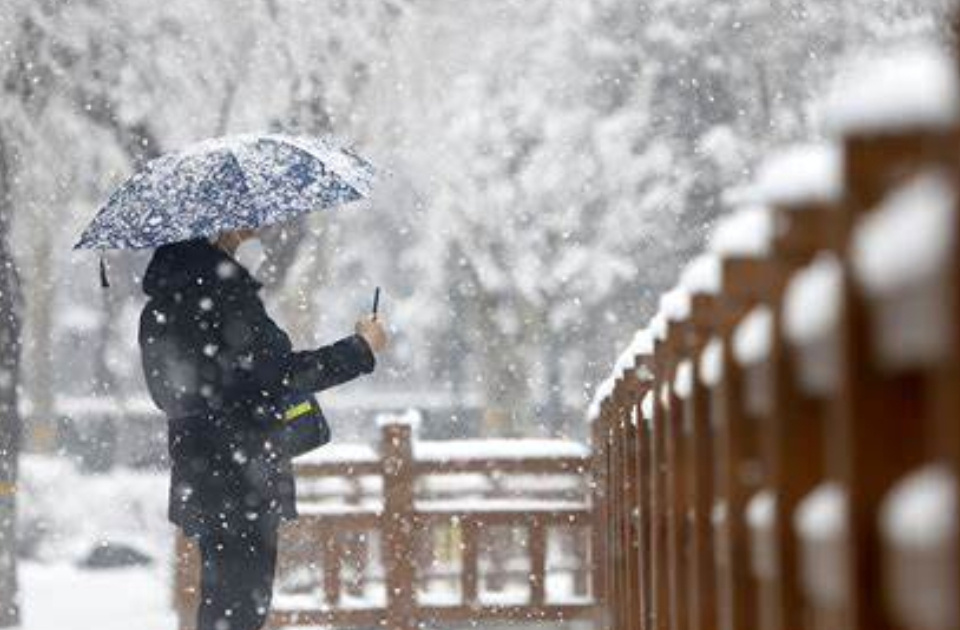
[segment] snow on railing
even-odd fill
[[[859,280],[867,290],[881,294],[901,290],[913,283],[932,277],[949,266],[951,253],[956,250],[957,196],[952,176],[946,173],[924,173],[891,193],[888,200],[861,223],[854,236],[852,261]]]
[[[826,120],[829,127],[841,133],[892,133],[901,129],[926,129],[939,130],[956,124],[960,118],[960,93],[956,63],[947,51],[932,45],[919,45],[891,52],[867,55],[851,63],[837,78],[824,106]]]
[[[764,204],[791,209],[801,209],[820,204],[834,204],[841,201],[843,188],[842,181],[842,150],[837,144],[815,144],[792,147],[777,153],[762,164],[757,177],[756,192],[758,199]]]

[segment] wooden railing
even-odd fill
[[[719,225],[709,251],[685,272],[677,289],[661,302],[661,313],[639,335],[597,397],[592,428],[600,446],[595,465],[607,490],[598,538],[605,563],[597,589],[608,628],[654,630],[955,630],[960,627],[960,564],[957,557],[957,474],[960,461],[960,154],[955,67],[933,54],[893,75],[900,83],[878,110],[845,109],[834,145],[786,152],[761,169],[755,191],[766,210],[736,213]],[[923,75],[920,88],[910,86],[913,74]],[[859,94],[877,94],[858,83]]]
[[[379,451],[364,445],[332,445],[320,449],[316,458],[297,461],[300,517],[282,528],[274,611],[268,623],[271,628],[307,626],[381,628],[412,630],[423,624],[496,621],[553,622],[592,618],[596,611],[592,588],[590,534],[594,526],[590,504],[590,450],[584,444],[555,440],[509,440],[422,442],[414,439],[416,423],[396,417],[382,423]],[[196,552],[190,540],[178,539],[175,593],[181,630],[194,628],[198,572]]]

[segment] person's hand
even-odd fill
[[[374,353],[378,353],[384,349],[387,344],[388,339],[383,320],[381,316],[374,317],[369,315],[356,322],[355,333],[364,338]]]

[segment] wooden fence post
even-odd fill
[[[652,630],[655,624],[653,597],[652,528],[654,524],[651,501],[651,478],[654,473],[651,454],[652,426],[652,416],[654,403],[653,398],[657,395],[651,383],[647,383],[646,393],[641,399],[638,423],[638,479],[637,484],[639,515],[638,529],[639,533],[640,582],[642,607],[642,616],[640,620],[642,630]],[[646,356],[643,362],[644,366],[652,364],[652,357]],[[643,401],[649,397],[649,404],[645,409]],[[638,359],[638,365],[642,363]]]
[[[769,283],[769,265],[765,259],[750,257],[728,257],[723,260],[723,290],[720,298],[717,333],[723,344],[723,377],[715,394],[715,406],[712,410],[716,420],[716,437],[714,447],[717,475],[714,488],[717,498],[723,501],[725,517],[720,525],[719,535],[722,542],[717,564],[718,606],[718,626],[725,630],[751,630],[757,627],[756,591],[750,568],[749,533],[746,520],[747,503],[762,482],[762,470],[759,465],[756,422],[746,414],[744,395],[744,372],[735,360],[732,346],[735,328],[743,318],[759,301]]]
[[[901,476],[923,463],[924,445],[922,431],[911,430],[921,423],[926,412],[925,383],[917,374],[885,375],[874,360],[871,347],[869,305],[853,278],[851,237],[854,226],[867,214],[873,211],[891,192],[918,173],[933,166],[950,165],[955,149],[953,135],[938,131],[920,131],[910,129],[889,131],[879,135],[869,132],[851,132],[845,139],[845,176],[849,186],[844,212],[847,239],[843,246],[844,282],[844,318],[841,326],[842,388],[839,404],[838,441],[844,446],[828,462],[829,473],[844,482],[850,497],[850,537],[849,542],[852,627],[861,630],[880,630],[896,628],[896,624],[876,594],[882,590],[882,543],[877,526],[881,502]]]
[[[713,439],[709,405],[709,392],[700,374],[700,355],[714,331],[716,304],[712,296],[696,294],[692,297],[691,330],[688,352],[693,363],[693,379],[690,399],[685,406],[684,424],[689,426],[688,446],[690,459],[690,472],[687,485],[688,507],[692,514],[690,559],[688,616],[691,630],[712,630],[716,628],[715,563],[711,517],[714,495],[714,480]]]
[[[381,454],[383,482],[383,501],[382,526],[384,562],[386,570],[387,610],[386,617],[388,630],[416,630],[416,571],[414,561],[414,480],[412,442],[413,424],[398,418],[381,424]]]
[[[607,573],[608,562],[607,549],[607,533],[606,528],[609,521],[609,511],[607,503],[608,486],[609,454],[607,446],[608,416],[602,408],[592,423],[592,486],[591,501],[593,508],[593,526],[591,530],[591,565],[594,599],[597,604],[597,612],[596,627],[602,629],[607,627],[609,620]]]
[[[176,535],[174,560],[175,564],[174,570],[175,576],[173,598],[178,620],[178,630],[195,630],[198,604],[200,595],[199,591],[200,571],[199,554],[196,543],[178,531]]]
[[[664,426],[667,422],[669,398],[663,393],[670,394],[666,387],[665,368],[668,351],[664,340],[658,338],[655,343],[654,359],[656,380],[655,378],[653,419],[651,430],[650,495],[651,563],[652,567],[651,586],[651,600],[654,630],[670,630],[669,619],[669,603],[667,542],[666,469],[666,434]]]
[[[667,344],[667,357],[664,369],[663,381],[668,402],[664,417],[666,471],[665,478],[665,502],[667,525],[667,542],[669,605],[670,630],[687,630],[686,583],[686,506],[684,494],[687,470],[685,465],[682,432],[683,401],[678,397],[674,385],[677,369],[683,356],[687,326],[685,322],[670,321],[668,325]]]

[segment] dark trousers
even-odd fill
[[[277,556],[277,518],[266,518],[244,524],[240,527],[201,535],[198,540],[201,557],[201,595],[198,613],[198,630],[258,630],[263,627],[270,609]]]

